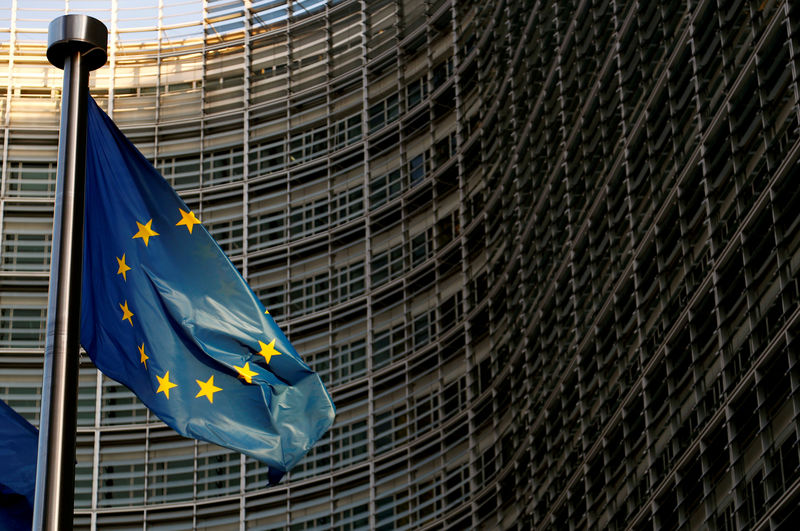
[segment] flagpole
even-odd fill
[[[79,343],[86,143],[86,125],[89,72],[105,65],[108,33],[104,23],[84,15],[65,15],[51,21],[49,26],[47,56],[52,65],[64,70],[51,264],[38,454],[33,529],[61,530],[72,529],[73,522]]]

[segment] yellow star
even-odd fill
[[[169,399],[169,392],[171,388],[177,387],[177,385],[169,381],[169,372],[168,370],[163,378],[156,375],[156,377],[159,383],[159,386],[157,390],[157,393],[163,392],[166,396],[167,399]]]
[[[147,369],[146,360],[150,357],[146,355],[144,349],[144,342],[142,345],[138,347],[138,349],[140,353],[140,362],[145,365],[145,369]]]
[[[265,314],[268,315],[269,315],[269,313],[268,309],[265,309]]]
[[[252,377],[258,374],[256,371],[252,371],[249,367],[249,361],[243,367],[233,366],[238,372],[240,377],[241,377],[248,383],[252,383]]]
[[[134,314],[128,308],[128,306],[127,299],[124,304],[119,304],[119,305],[123,312],[123,315],[122,320],[128,320],[131,326],[133,326],[132,320],[131,318]]]
[[[269,364],[272,356],[277,355],[282,355],[274,348],[275,340],[274,338],[268,345],[259,340],[259,344],[261,348],[259,354],[265,357],[267,365]]]
[[[126,272],[132,269],[132,268],[128,266],[125,262],[125,254],[123,254],[122,258],[117,257],[116,259],[118,263],[118,269],[117,274],[122,274],[125,281],[126,281]]]
[[[199,380],[196,380],[201,389],[198,393],[195,398],[198,398],[202,396],[206,396],[211,404],[213,401],[213,393],[223,390],[222,389],[214,385],[214,376],[212,375],[207,382],[203,382]]]
[[[152,236],[156,236],[160,235],[151,228],[152,218],[144,225],[136,221],[139,231],[131,238],[133,239],[138,238],[143,238],[146,248],[149,244],[149,238]]]
[[[195,215],[192,211],[187,212],[179,208],[182,218],[175,226],[185,225],[187,227],[190,234],[192,233],[194,223],[199,225],[200,221]]]

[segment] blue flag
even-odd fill
[[[253,292],[191,210],[90,97],[88,113],[83,278],[80,341],[97,367],[106,375],[130,388],[154,414],[183,436],[205,440],[243,453],[269,465],[270,483],[276,483],[331,426],[336,411],[320,377],[305,364]]]
[[[38,430],[4,402],[0,399],[0,530],[31,530],[35,487],[38,438]]]

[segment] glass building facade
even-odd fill
[[[779,529],[799,517],[800,346],[800,11],[787,0],[615,1],[309,0],[123,1],[70,0],[68,8],[101,18],[110,29],[108,65],[92,74],[92,95],[189,203],[332,393],[339,414],[332,429],[280,486],[267,488],[264,466],[220,447],[179,437],[152,416],[129,391],[98,373],[85,356],[80,373],[75,526],[79,529],[217,529],[504,528]],[[0,140],[3,146],[0,215],[0,396],[34,423],[38,422],[62,74],[45,61],[46,23],[65,11],[64,1],[13,2],[0,9]]]

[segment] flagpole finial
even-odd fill
[[[102,22],[86,15],[74,14],[67,14],[52,20],[49,25],[47,56],[49,62],[58,68],[63,69],[66,58],[76,52],[80,52],[84,62],[90,71],[101,67],[106,63],[107,55],[108,29]]]

